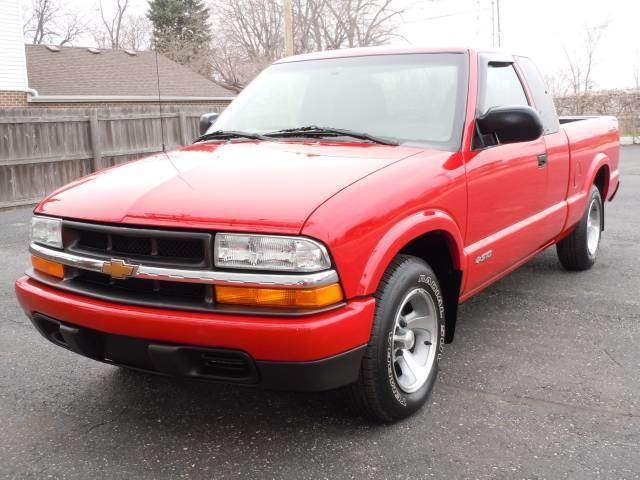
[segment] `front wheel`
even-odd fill
[[[358,382],[350,387],[352,398],[359,412],[376,421],[391,422],[407,417],[419,409],[426,401],[436,380],[439,361],[444,344],[444,302],[437,278],[428,264],[416,257],[399,254],[386,271],[376,294],[376,308],[370,341],[365,352]]]
[[[603,221],[603,203],[597,186],[592,186],[584,215],[572,233],[556,244],[556,249],[560,262],[565,269],[570,270],[586,270],[592,267],[596,260],[601,236]]]

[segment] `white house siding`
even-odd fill
[[[22,26],[23,24],[19,0],[0,0],[0,91],[26,91],[28,86],[24,42],[22,32]]]

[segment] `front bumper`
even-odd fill
[[[333,389],[355,382],[358,377],[364,346],[325,359],[308,362],[284,362],[256,361],[243,351],[172,344],[106,333],[65,323],[39,314],[34,314],[30,317],[37,330],[47,339],[57,345],[89,358],[106,363],[163,375],[192,378],[200,380],[240,384],[265,388],[304,391],[320,391]]]
[[[184,349],[199,347],[244,353],[256,366],[258,379],[250,383],[272,388],[289,388],[299,390],[319,390],[336,387],[356,379],[363,347],[369,341],[374,311],[374,298],[366,298],[350,301],[338,309],[305,317],[269,317],[206,313],[134,306],[108,302],[54,289],[27,277],[23,277],[16,281],[16,292],[23,309],[32,320],[38,315],[80,331],[125,338],[121,343],[133,339],[141,340],[149,345],[167,345]],[[165,369],[131,365],[137,368],[171,374],[185,375]],[[323,376],[336,379],[315,385],[314,381]],[[87,356],[105,361],[110,359],[95,355],[95,351]],[[295,379],[309,378],[307,386]],[[334,372],[344,370],[349,373],[341,376]],[[338,369],[325,367],[336,364]]]

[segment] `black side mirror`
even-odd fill
[[[216,121],[220,114],[218,113],[206,113],[208,114],[203,114],[200,118],[199,125],[200,135],[204,135],[211,125]]]
[[[477,118],[477,122],[480,132],[484,136],[488,135],[495,136],[496,143],[503,144],[532,141],[537,139],[543,134],[543,127],[539,114],[532,108],[528,106],[504,106],[502,107],[492,107],[483,115]]]

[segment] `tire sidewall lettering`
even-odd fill
[[[392,393],[397,402],[401,404],[405,408],[407,404],[407,399],[400,391],[397,385],[394,377],[393,346],[393,337],[394,333],[393,329],[388,333],[386,358],[387,362],[387,376]]]
[[[421,274],[418,279],[418,283],[425,284],[430,288],[426,290],[434,296],[438,307],[439,313],[440,326],[439,331],[438,352],[435,360],[439,363],[444,353],[445,324],[444,320],[445,316],[444,300],[437,281],[429,275]]]
[[[444,316],[445,312],[444,305],[444,300],[436,279],[430,275],[424,274],[420,274],[417,279],[417,283],[426,290],[428,294],[432,296],[437,304],[439,320],[438,350],[436,356],[436,363],[439,363],[444,352],[444,345],[445,331]],[[408,401],[407,396],[400,390],[396,383],[394,376],[393,349],[393,338],[394,332],[392,323],[391,329],[388,333],[387,339],[386,360],[387,379],[393,396],[398,403],[406,408]]]

